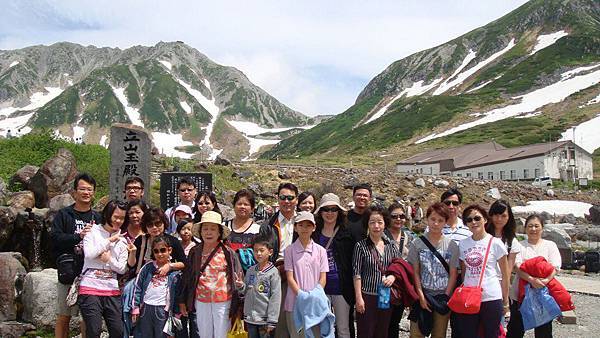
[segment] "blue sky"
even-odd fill
[[[240,69],[255,83],[287,105],[308,115],[340,113],[353,104],[358,94],[371,79],[393,62],[418,51],[438,45],[498,18],[523,4],[526,0],[469,0],[311,1],[264,0],[248,1],[110,1],[106,0],[86,1],[63,0],[59,1],[4,0],[0,17],[0,49],[14,49],[36,44],[51,44],[62,40],[89,45],[126,48],[135,45],[153,45],[158,42],[181,40],[205,54],[216,62]]]

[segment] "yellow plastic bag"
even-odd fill
[[[244,330],[244,328],[243,321],[239,318],[238,318],[230,330],[227,335],[227,338],[248,338],[248,332]]]

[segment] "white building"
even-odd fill
[[[436,150],[422,153],[412,156],[397,163],[397,171],[407,173],[419,173],[433,175],[450,175],[454,176],[496,180],[530,180],[536,177],[549,176],[554,179],[570,180],[572,181],[581,178],[593,179],[592,155],[588,152],[571,141],[565,141],[535,144],[512,148],[506,148],[493,141],[485,143],[472,144],[454,148]]]

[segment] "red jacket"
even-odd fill
[[[540,278],[546,278],[554,271],[555,267],[547,261],[544,257],[539,256],[527,260],[520,265],[520,269],[533,277]],[[562,284],[554,277],[546,286],[548,287],[550,295],[554,298],[562,311],[566,311],[573,310],[575,307],[572,301],[571,296]],[[519,302],[522,302],[524,297],[526,280],[520,279],[519,282]]]
[[[392,289],[396,291],[398,300],[392,298],[392,302],[395,305],[403,305],[406,307],[412,306],[414,302],[418,300],[418,296],[415,290],[414,281],[414,271],[411,265],[403,259],[399,258],[394,258],[386,271],[386,275],[393,275],[395,279]]]

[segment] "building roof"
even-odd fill
[[[571,141],[565,141],[535,144],[512,148],[506,148],[492,141],[484,143],[471,144],[453,148],[435,150],[414,155],[397,163],[400,165],[416,165],[440,163],[440,171],[448,171],[465,169],[498,163],[539,156],[570,143],[574,145]]]

